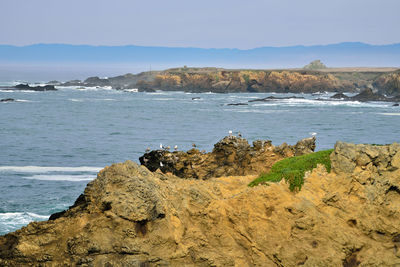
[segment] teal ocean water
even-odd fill
[[[68,208],[83,191],[87,183],[96,177],[96,173],[106,165],[127,160],[137,161],[147,147],[157,149],[161,143],[172,147],[176,145],[183,150],[191,149],[191,143],[196,143],[200,150],[204,149],[210,151],[215,143],[225,136],[229,130],[240,133],[251,142],[257,139],[270,139],[276,145],[286,142],[293,145],[298,140],[309,136],[313,132],[317,133],[317,150],[332,148],[337,140],[358,143],[391,143],[400,140],[400,107],[392,107],[392,103],[374,103],[315,101],[316,98],[329,98],[332,94],[323,93],[319,95],[300,95],[306,98],[265,102],[253,102],[246,106],[226,106],[230,103],[246,102],[252,99],[269,96],[273,94],[192,94],[181,92],[138,93],[117,91],[105,88],[91,88],[81,89],[60,87],[57,92],[34,92],[0,91],[0,98],[15,98],[16,102],[0,103],[0,235],[19,228],[34,220],[45,220],[53,213]]]

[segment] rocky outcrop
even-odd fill
[[[284,181],[253,187],[247,186],[254,176],[212,178],[208,180],[184,179],[158,172],[151,172],[146,168],[129,161],[107,167],[99,172],[97,179],[89,183],[84,193],[69,210],[50,221],[32,223],[18,231],[0,237],[0,266],[299,266],[400,266],[400,227],[399,223],[400,189],[400,149],[398,144],[383,146],[355,145],[338,142],[332,155],[332,170],[329,174],[321,165],[307,175],[301,191],[297,193],[291,192]]]
[[[350,98],[348,96],[342,93],[337,93],[330,97],[332,99],[339,99],[341,100]]]
[[[397,142],[390,145],[366,145],[362,144],[358,145],[340,142],[336,142],[335,149],[331,156],[332,167],[334,168],[337,173],[353,173],[356,169],[367,170],[365,169],[382,172],[400,169],[400,146]]]
[[[145,166],[152,171],[160,170],[164,173],[171,173],[179,177],[185,178],[208,179],[212,177],[257,174],[265,172],[277,161],[290,156],[306,154],[314,151],[315,147],[315,137],[303,139],[293,146],[287,145],[286,143],[275,147],[270,140],[258,140],[253,142],[253,146],[250,146],[247,140],[239,137],[232,136],[226,137],[214,145],[213,151],[209,153],[200,152],[198,149],[194,148],[186,152],[180,151],[170,152],[166,150],[155,150],[145,154],[139,158],[141,164]]]
[[[328,73],[316,72],[303,70],[301,71],[275,71],[243,70],[239,71],[214,69],[206,72],[201,69],[192,69],[183,71],[182,69],[169,69],[157,75],[151,85],[152,88],[162,90],[181,90],[195,92],[208,92],[210,91],[222,93],[235,92],[270,92],[293,93],[312,93],[321,91],[322,87],[324,91],[355,91],[354,84],[339,80],[334,76]]]
[[[16,100],[12,98],[6,98],[4,99],[0,99],[0,102],[13,102]]]
[[[61,84],[63,86],[110,86],[114,89],[120,90],[136,88],[140,91],[153,91],[157,90],[172,91],[228,93],[232,92],[267,92],[290,93],[317,93],[322,91],[335,92],[359,92],[364,89],[373,88],[383,95],[387,95],[391,97],[399,95],[400,81],[399,71],[393,71],[393,69],[356,68],[348,69],[326,69],[320,61],[315,61],[310,65],[312,69],[268,70],[230,70],[219,68],[175,68],[162,71],[149,71],[136,74],[127,74],[108,78],[90,77],[84,81],[74,80]],[[55,80],[48,84],[59,85]],[[317,70],[313,69],[317,65]]]
[[[7,90],[16,90],[33,91],[54,91],[58,90],[54,87],[54,85],[35,86],[30,86],[29,84],[18,84],[18,85],[10,87],[0,87],[0,89]]]
[[[393,73],[385,74],[384,74],[378,77],[373,83],[374,87],[378,89],[380,93],[388,95],[393,97],[394,96],[400,96],[400,72],[399,70]]]

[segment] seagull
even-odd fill
[[[315,132],[310,132],[309,134],[312,136],[316,136],[318,134]]]
[[[240,137],[241,139],[242,135],[241,132],[238,132],[238,137]]]
[[[229,138],[232,138],[232,130],[229,130],[228,134],[229,132]]]
[[[146,149],[146,153],[150,152],[150,148],[148,146]]]
[[[163,146],[161,142],[160,145],[160,149],[163,149]]]
[[[178,146],[176,144],[174,147],[175,152],[177,149],[178,151]]]
[[[168,146],[167,145],[166,150],[170,150],[170,146]]]
[[[164,166],[162,162],[160,160],[160,167],[163,167]]]

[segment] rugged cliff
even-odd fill
[[[399,71],[392,73],[383,75],[376,79],[374,83],[374,86],[379,89],[380,92],[386,94],[390,96],[400,96],[400,71]]]
[[[75,80],[60,84],[64,86],[108,86],[120,90],[137,88],[141,91],[152,91],[156,90],[196,92],[214,92],[218,93],[241,92],[268,92],[291,93],[312,93],[324,91],[335,92],[358,92],[368,88],[378,90],[380,94],[386,94],[392,96],[399,94],[398,77],[399,72],[392,68],[324,68],[320,66],[318,70],[309,69],[265,70],[234,70],[210,67],[206,68],[174,68],[161,71],[150,71],[137,74],[127,74],[108,78],[90,77],[83,81]],[[48,83],[54,84],[54,81]]]
[[[151,84],[152,88],[163,90],[182,90],[196,92],[206,92],[210,91],[217,92],[272,92],[295,93],[303,92],[306,93],[314,93],[322,90],[329,91],[347,92],[357,90],[353,84],[346,81],[341,81],[331,74],[327,73],[302,70],[303,71],[279,71],[245,70],[230,71],[214,69],[216,71],[200,72],[196,69],[189,70],[181,69],[172,69],[163,72],[156,76],[154,80]]]
[[[84,193],[66,213],[53,216],[51,221],[32,223],[18,231],[0,237],[0,266],[69,266],[73,265],[88,266],[303,266],[395,266],[400,265],[400,145],[396,144],[381,146],[347,144],[338,142],[331,156],[332,170],[329,174],[321,165],[307,175],[301,191],[297,193],[291,192],[285,181],[252,187],[247,186],[254,176],[212,178],[207,180],[179,178],[175,176],[151,171],[132,162],[115,164],[100,171],[97,178],[89,183]]]

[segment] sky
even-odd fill
[[[204,0],[200,1],[178,0],[144,1],[124,0],[0,0],[0,44],[18,45],[20,46],[41,43],[55,43],[101,45],[132,45],[153,46],[248,49],[266,46],[283,46],[328,44],[344,42],[362,42],[372,44],[385,44],[400,43],[400,0],[250,0],[246,1],[232,0]]]

